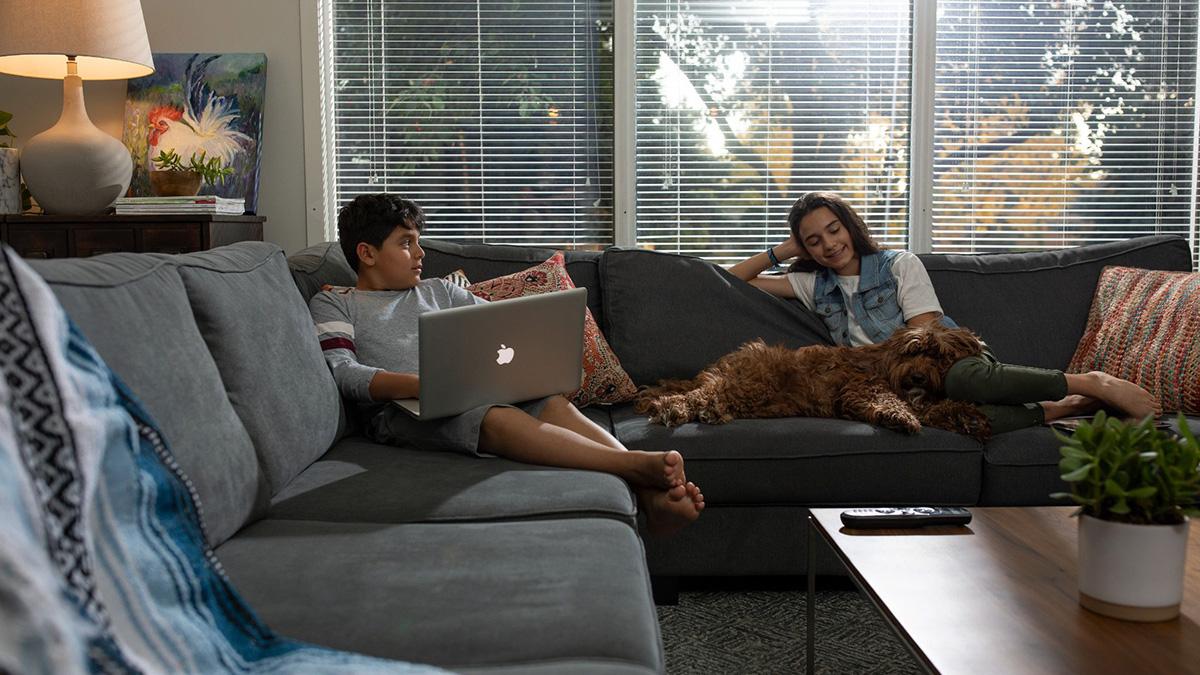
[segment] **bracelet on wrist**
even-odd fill
[[[780,261],[777,257],[774,251],[774,246],[767,248],[767,254],[772,265],[777,267],[781,265]]]

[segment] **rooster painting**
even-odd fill
[[[150,128],[148,143],[148,161],[164,150],[172,150],[184,159],[202,153],[210,157],[220,157],[224,166],[231,166],[235,157],[253,144],[253,139],[234,128],[239,116],[236,98],[215,95],[204,83],[203,76],[208,64],[220,57],[212,54],[201,59],[199,54],[190,56],[185,72],[185,107],[159,106],[151,110],[148,117]]]
[[[130,82],[125,137],[135,159],[135,174],[130,194],[149,194],[147,173],[155,168],[151,159],[164,151],[173,151],[186,161],[192,154],[221,159],[223,166],[234,168],[234,175],[215,185],[205,185],[201,193],[245,198],[247,209],[253,212],[257,188],[263,95],[265,91],[265,54],[154,54],[156,74]]]

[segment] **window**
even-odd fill
[[[325,57],[334,59],[331,68],[333,199],[340,206],[359,194],[391,190],[414,199],[425,207],[431,235],[447,239],[569,247],[604,246],[612,241],[612,63],[610,3],[556,0],[330,0],[334,31]]]
[[[909,9],[907,2],[871,0],[815,0],[811,2],[639,1],[637,5],[636,205],[638,246],[702,256],[723,263],[734,263],[787,237],[786,214],[799,194],[815,189],[839,191],[856,205],[881,243],[903,247],[907,241],[907,142],[910,62]]]
[[[1070,246],[1155,233],[1179,233],[1197,242],[1197,3],[1193,0],[713,0],[640,0],[634,4],[632,73],[614,72],[612,0],[322,0],[333,15],[330,44],[333,199],[340,204],[363,192],[398,191],[424,204],[435,235],[460,240],[598,248],[613,243],[613,144],[634,149],[633,181],[637,245],[733,263],[787,237],[786,212],[801,192],[830,189],[848,196],[884,245],[942,252],[981,252]],[[614,135],[614,84],[618,79],[635,91],[630,146]],[[915,224],[909,215],[909,201],[929,197],[932,208]],[[937,47],[931,61],[914,61],[912,44],[920,54]],[[929,91],[914,106],[911,92]]]
[[[933,177],[933,249],[950,253],[1060,247],[1159,233],[1188,234],[1194,223],[1195,112],[1197,3],[1192,0],[1026,2],[1022,0],[944,0],[939,3]]]

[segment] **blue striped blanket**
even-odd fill
[[[292,641],[269,629],[233,589],[203,537],[197,498],[152,420],[67,317],[46,284],[7,248],[0,249],[0,480],[0,673],[441,673],[427,666],[381,660]]]

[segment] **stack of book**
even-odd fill
[[[188,214],[203,213],[241,215],[245,210],[245,200],[241,198],[227,198],[209,195],[199,195],[195,196],[145,197],[132,197],[118,198],[114,205],[116,215],[146,214]]]

